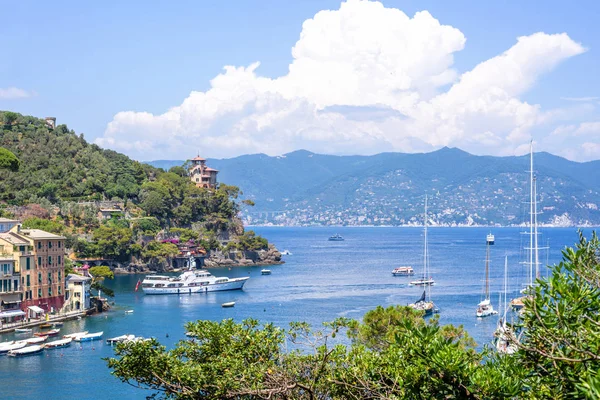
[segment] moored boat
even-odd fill
[[[24,347],[28,344],[24,341],[19,341],[17,342],[12,342],[8,344],[4,344],[0,346],[0,354],[4,354],[8,353],[13,350],[19,349]]]
[[[423,316],[428,316],[433,314],[439,312],[434,303],[429,299],[428,301],[426,298],[426,291],[424,290],[421,298],[414,303],[407,305],[416,310],[425,312]]]
[[[410,276],[414,275],[414,269],[410,266],[400,266],[402,267],[397,267],[392,270],[392,275],[397,276]]]
[[[425,200],[424,223],[424,238],[423,267],[423,274],[421,278],[412,282],[408,283],[413,286],[430,286],[436,284],[432,277],[427,277],[429,270],[429,265],[428,242],[428,229],[427,200],[427,194]]]
[[[48,336],[36,336],[38,337],[33,337],[28,339],[22,340],[28,344],[36,344],[44,342],[47,340]]]
[[[82,336],[88,334],[88,331],[80,331],[82,332],[77,332],[63,335],[63,338],[70,338],[74,339],[79,336]]]
[[[70,345],[73,340],[72,338],[63,338],[65,339],[61,339],[43,344],[43,348],[47,349],[51,349],[62,348],[70,346]]]
[[[205,270],[193,270],[195,264],[190,260],[190,269],[177,277],[164,276],[158,275],[147,275],[142,282],[142,289],[144,293],[149,295],[170,294],[182,294],[203,293],[216,291],[241,290],[249,277],[232,278],[224,277],[216,277]]]
[[[106,342],[109,344],[113,344],[121,342],[130,341],[135,339],[135,335],[131,334],[126,334],[124,335],[123,335],[107,339]]]
[[[8,354],[9,356],[16,357],[32,355],[37,354],[43,351],[43,347],[40,345],[33,345],[25,347],[22,348],[9,351]]]
[[[344,241],[345,239],[340,235],[336,233],[337,234],[333,234],[335,235],[330,236],[328,240],[331,241]]]
[[[52,330],[36,332],[34,335],[39,337],[46,336],[53,336],[57,335],[60,331],[60,329],[52,329]]]
[[[32,328],[16,328],[15,331],[15,333],[28,333],[32,332]]]
[[[228,308],[233,307],[235,306],[235,302],[234,301],[230,302],[222,303],[222,307],[224,308]]]
[[[52,324],[47,322],[45,323],[44,323],[38,326],[42,329],[47,329],[52,327]]]
[[[267,269],[262,269],[261,272],[262,275],[269,275],[271,274],[271,270]]]
[[[493,307],[490,300],[490,279],[489,275],[490,253],[490,248],[495,242],[494,234],[493,236],[491,233],[486,236],[486,251],[485,272],[484,299],[478,303],[476,312],[476,316],[479,318],[486,317],[492,315],[499,314]]]
[[[74,340],[78,342],[83,342],[88,341],[99,340],[103,334],[103,331],[99,331],[101,332],[90,333],[80,336],[75,337]]]

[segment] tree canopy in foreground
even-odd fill
[[[594,233],[589,241],[581,234],[577,246],[563,250],[563,262],[553,267],[549,279],[540,280],[531,293],[520,321],[514,328],[519,340],[517,353],[499,356],[489,345],[477,352],[472,340],[461,327],[441,326],[436,317],[425,321],[418,312],[403,306],[380,307],[366,313],[362,321],[338,319],[315,331],[305,323],[294,323],[286,330],[251,319],[236,324],[233,320],[189,322],[186,326],[191,338],[178,342],[174,349],[168,350],[156,340],[119,344],[115,351],[117,357],[106,360],[113,374],[123,381],[153,391],[151,397],[186,399],[515,399],[576,399],[600,397],[600,289],[599,241]]]

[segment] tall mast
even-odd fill
[[[508,287],[507,278],[508,264],[507,260],[507,256],[505,255],[504,275],[504,297],[503,310],[504,314],[503,318],[505,322],[505,319],[507,307],[507,285]]]
[[[486,252],[485,273],[485,299],[489,299],[490,298],[489,287],[489,270],[490,250],[490,246],[491,244],[488,238],[486,241]]]
[[[426,194],[425,201],[424,222],[424,264],[423,275],[423,279],[426,279],[427,275],[427,259],[428,255],[427,234],[427,196]]]
[[[530,145],[530,203],[529,201],[530,209],[530,215],[529,248],[528,254],[529,274],[529,286],[532,286],[534,281],[533,274],[533,259],[534,223],[534,185],[533,162],[533,140],[531,140]]]
[[[534,177],[534,184],[533,186],[534,190],[534,194],[533,198],[534,202],[533,206],[534,212],[534,251],[535,271],[535,275],[536,279],[540,278],[539,265],[539,254],[538,241],[537,206],[537,179],[538,178]]]

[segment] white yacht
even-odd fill
[[[205,270],[191,270],[191,269],[176,277],[156,275],[147,275],[142,282],[142,289],[144,293],[149,295],[168,294],[183,294],[202,293],[215,291],[238,290],[242,289],[249,277],[232,278],[224,277],[216,277]]]

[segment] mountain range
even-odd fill
[[[254,224],[311,225],[422,225],[425,194],[429,195],[430,212],[428,216],[430,223],[441,225],[520,225],[529,221],[529,156],[494,157],[473,155],[456,148],[445,148],[429,153],[410,154],[400,153],[385,153],[369,156],[338,156],[318,154],[303,150],[273,157],[262,154],[245,155],[229,159],[208,159],[206,164],[219,170],[219,180],[240,187],[245,197],[254,201],[256,206],[244,210],[245,222]],[[534,154],[534,164],[540,225],[600,225],[600,161],[578,163],[544,152]],[[159,160],[147,163],[165,169],[183,164],[182,160]]]

